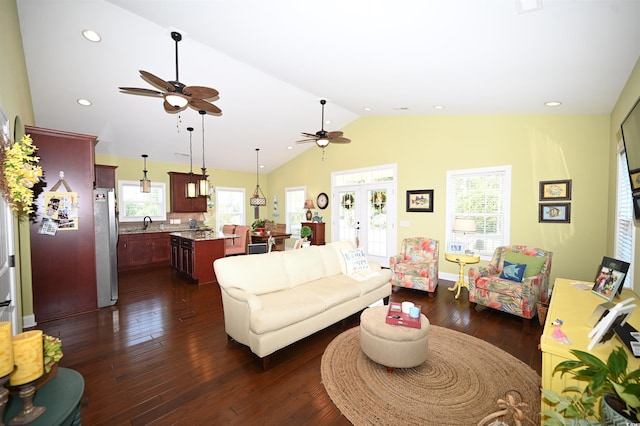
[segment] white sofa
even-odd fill
[[[349,242],[339,242],[321,246],[316,246],[295,250],[222,258],[214,261],[214,268],[221,291],[226,332],[229,337],[247,346],[259,357],[263,359],[263,368],[267,365],[269,355],[276,351],[344,319],[374,303],[390,296],[392,289],[390,282],[392,272],[388,269],[382,269],[378,263],[369,261],[359,263],[367,269],[347,275],[353,263],[345,261],[343,250],[353,253],[353,245]]]

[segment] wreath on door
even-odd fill
[[[352,208],[353,208],[355,202],[354,198],[352,194],[347,193],[343,195],[341,199],[341,206],[348,210]]]
[[[382,210],[384,207],[386,203],[386,196],[385,192],[381,191],[374,191],[371,196],[370,203],[374,208],[376,210]]]

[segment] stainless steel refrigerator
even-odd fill
[[[97,288],[97,304],[99,308],[113,305],[117,302],[118,294],[117,257],[118,225],[116,220],[115,193],[113,188],[96,188],[94,191],[94,207],[96,260]]]

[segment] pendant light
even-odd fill
[[[203,197],[207,197],[209,193],[209,183],[206,175],[205,158],[205,152],[204,147],[205,149],[204,126],[204,116],[207,112],[203,110],[198,111],[200,112],[202,119],[202,162],[203,160],[202,169],[202,175],[199,181],[199,195]]]
[[[195,182],[193,182],[192,159],[192,133],[194,129],[193,127],[186,127],[189,132],[190,146],[190,166],[189,181],[186,186],[186,198],[195,198],[198,196],[197,191],[197,186]]]
[[[140,192],[145,193],[150,193],[151,191],[151,181],[147,178],[146,161],[146,160],[148,156],[147,154],[143,154],[140,156],[142,156],[144,160],[143,177],[140,181]]]
[[[250,205],[255,206],[266,206],[266,199],[260,188],[259,183],[259,162],[258,158],[259,152],[259,148],[256,148],[256,165],[257,185],[255,189],[254,193],[250,199]]]

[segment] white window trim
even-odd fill
[[[215,186],[216,202],[216,215],[215,213],[216,228],[221,232],[223,223],[221,225],[219,218],[219,207],[220,205],[218,197],[220,192],[234,192],[241,193],[243,200],[241,204],[241,218],[240,223],[234,225],[242,225],[246,224],[247,216],[247,206],[248,201],[246,197],[246,189],[242,187],[231,187]]]
[[[504,165],[490,167],[470,169],[453,170],[447,171],[446,184],[446,243],[440,250],[446,251],[448,242],[455,241],[455,236],[452,231],[453,223],[457,213],[451,211],[452,205],[452,201],[450,201],[450,195],[453,190],[450,186],[456,176],[504,173],[505,179],[503,190],[503,221],[504,233],[501,245],[510,245],[510,212],[512,165]],[[490,261],[493,253],[481,255],[481,260]]]
[[[124,195],[123,186],[134,186],[138,188],[140,187],[140,181],[118,180],[118,195],[120,208],[118,210],[118,222],[138,222],[143,220],[144,216],[124,216],[123,213],[125,211],[124,206],[126,202]],[[161,221],[166,221],[166,184],[163,182],[151,182],[151,188],[160,188],[162,194],[162,198],[158,203],[160,206],[161,215],[157,216],[150,216],[152,220]]]

